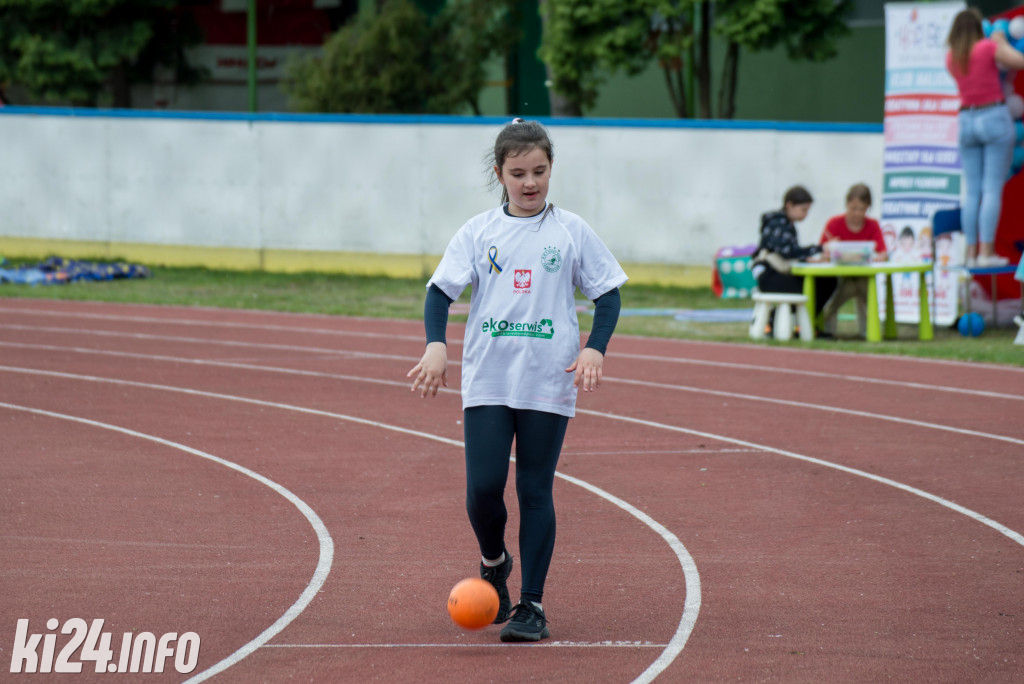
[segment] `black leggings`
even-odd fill
[[[503,495],[508,476],[512,443],[515,436],[516,486],[520,513],[519,550],[522,575],[522,595],[524,599],[540,602],[554,549],[556,524],[552,492],[555,472],[569,417],[536,410],[514,409],[504,406],[478,406],[465,409],[464,418],[467,482],[467,511],[483,557],[493,559],[502,555],[507,514]]]

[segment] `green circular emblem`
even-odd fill
[[[560,269],[562,262],[562,258],[559,250],[555,247],[548,246],[542,253],[541,260],[543,268],[548,272],[554,273]]]

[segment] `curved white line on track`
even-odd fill
[[[989,526],[1012,539],[1019,544],[1024,544],[1024,537],[1000,524],[984,516],[958,505],[923,491],[886,478],[825,461],[787,451],[730,438],[648,421],[610,414],[580,409],[579,412],[616,420],[622,420],[659,428],[678,431],[755,448],[759,450],[767,451],[832,468],[892,486],[935,502]],[[1022,399],[1018,396],[948,387],[937,386],[873,378],[788,369],[770,368],[723,362],[703,361],[696,361],[667,357],[659,357],[651,355],[622,354],[631,358],[649,360],[691,363],[702,365],[730,367],[761,371],[769,371],[774,370],[779,372],[863,382],[868,382],[917,388],[977,395],[990,397],[1010,399]],[[990,369],[1022,372],[1024,369],[1013,367],[1005,367],[988,364],[970,364],[955,361],[939,359],[919,359],[912,357],[897,357],[882,355],[871,355],[884,359],[895,359],[936,363],[947,365],[969,366],[973,368],[986,367]],[[329,377],[333,377],[392,385],[407,386],[407,383],[381,381],[373,379],[296,371],[291,369],[271,369],[267,367],[248,364],[231,364],[258,370],[273,370],[277,372],[291,372]],[[804,408],[815,408],[855,414],[871,418],[881,418],[878,415],[835,408],[825,407],[781,400],[768,400],[777,403],[787,404]],[[678,654],[678,652],[657,669],[656,666],[662,661],[662,657],[635,681],[649,682],[654,679],[660,671],[667,667]],[[677,386],[667,386],[671,389],[678,389],[690,391],[732,396],[743,399],[765,399],[752,396]],[[862,355],[820,350],[798,350],[779,347],[778,351],[790,352],[805,351],[838,356],[850,356],[857,357]],[[1020,440],[971,431],[955,430],[967,434],[972,434],[1021,443]],[[919,421],[905,421],[911,424],[943,430],[944,426],[926,423]],[[691,624],[679,646],[680,652],[692,628]],[[218,363],[195,360],[173,359],[179,361],[197,363]],[[416,360],[411,357],[401,357],[389,356],[384,358],[408,360]],[[316,352],[337,354],[338,350],[311,350]],[[307,351],[308,349],[286,346],[293,351]],[[618,380],[622,382],[632,382],[636,384],[645,384],[641,381],[630,381]],[[168,322],[164,319],[156,318],[152,322]],[[241,324],[241,327],[263,327]],[[265,326],[271,329],[278,329],[278,326]],[[689,598],[689,578],[686,591]],[[312,328],[310,332],[324,332]],[[730,345],[741,348],[747,345]],[[655,386],[664,386],[657,383],[649,383]],[[294,328],[282,328],[294,332]],[[358,422],[373,422],[354,419]],[[181,341],[195,341],[187,338]],[[209,343],[208,340],[195,340]],[[437,436],[422,435],[433,438]],[[684,616],[687,609],[684,605]],[[698,585],[699,589],[699,576],[697,576]],[[192,321],[182,321],[187,324]],[[181,389],[164,387],[166,389]],[[247,401],[241,398],[235,398],[239,400]],[[696,610],[693,616],[696,620]],[[72,331],[80,333],[86,331]],[[400,431],[409,432],[400,428]],[[443,441],[451,441],[440,438]]]
[[[683,612],[675,633],[662,653],[633,683],[648,684],[674,660],[682,650],[695,625],[701,602],[699,573],[695,563],[685,547],[673,533],[645,513],[621,499],[589,483],[556,471],[556,476],[595,494],[635,517],[663,538],[677,556],[683,570],[686,590]],[[464,442],[353,416],[286,404],[185,388],[93,376],[76,375],[51,371],[38,371],[0,366],[0,371],[17,372],[84,381],[97,382],[160,390],[263,406],[344,420],[420,437],[463,448]],[[258,638],[249,643],[255,646],[221,669],[225,669],[248,655],[259,646]],[[109,426],[84,419],[70,418],[83,422],[108,427],[129,433],[126,429]],[[173,443],[136,433],[131,433],[169,444]],[[188,683],[202,681],[197,674]],[[210,668],[202,674],[217,674]],[[61,415],[40,411],[35,411],[49,415]],[[191,453],[203,454],[185,447]],[[9,406],[16,408],[11,405],[0,403],[0,407]],[[211,457],[219,462],[230,463]],[[235,653],[241,653],[247,646]]]
[[[1024,445],[1024,440],[1011,437],[911,419],[820,404],[813,404],[775,398],[694,387],[620,378],[605,375],[602,380],[669,390],[708,394],[738,399],[790,406],[798,408],[848,414],[870,419],[874,419],[986,438]],[[124,352],[73,347],[4,342],[0,341],[0,347],[5,346],[49,350],[163,361],[177,363],[233,368],[359,382],[389,386],[408,387],[410,383],[348,375],[236,362]],[[443,389],[439,392],[459,394],[458,390]],[[16,367],[0,367],[0,370],[18,371]],[[995,398],[1019,398],[1011,395],[1001,395]],[[414,359],[410,357],[402,359],[415,363]]]
[[[556,472],[556,476],[560,477],[598,495],[633,515],[661,536],[675,552],[684,572],[685,592],[684,609],[677,630],[660,656],[639,676],[634,680],[632,684],[646,684],[651,682],[675,660],[682,651],[696,623],[701,603],[701,590],[699,574],[696,564],[686,548],[673,533],[645,513],[619,498],[577,478]]]
[[[333,541],[323,522],[311,507],[288,489],[258,473],[238,464],[188,446],[152,435],[139,432],[126,428],[89,419],[23,406],[0,402],[0,407],[83,424],[124,434],[133,437],[150,441],[200,457],[234,470],[253,479],[270,488],[294,505],[307,520],[315,531],[319,544],[319,559],[311,579],[297,600],[279,618],[256,637],[217,663],[188,679],[187,683],[201,682],[225,670],[251,654],[284,629],[305,609],[323,585],[330,571],[334,554]]]
[[[810,403],[716,390],[655,382],[606,377],[602,380],[620,383],[662,389],[712,395],[751,401],[782,405],[805,409],[818,410],[844,414],[951,432],[977,437],[987,438],[1024,446],[1024,440],[1013,437],[955,427],[923,421],[826,405]]]
[[[308,414],[341,419],[365,425],[387,429],[402,433],[434,440],[461,447],[464,443],[423,432],[391,425],[367,419],[315,409],[268,401],[187,388],[96,376],[74,374],[51,371],[0,366],[0,372],[11,372],[32,375],[40,375],[75,380],[119,385],[181,393],[189,395],[232,401],[299,412]]]
[[[582,409],[577,409],[577,412],[598,417],[703,437],[770,452],[844,472],[871,480],[924,498],[990,527],[1018,544],[1024,546],[1024,535],[1017,532],[981,514],[955,503],[924,491],[888,478],[832,462],[768,446],[734,438],[646,420],[604,412]]]

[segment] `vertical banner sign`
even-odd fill
[[[886,3],[885,8],[886,34],[886,59],[884,134],[884,181],[882,197],[881,222],[891,261],[920,261],[933,259],[931,218],[936,210],[959,207],[961,185],[957,116],[960,104],[956,84],[945,67],[946,39],[954,16],[966,6],[964,2],[930,2],[926,3]],[[934,323],[950,324],[956,314],[957,290],[955,277],[941,270],[929,275]],[[918,274],[893,274],[895,315],[898,322],[917,323],[919,315]],[[941,247],[942,260],[948,260],[952,253]]]

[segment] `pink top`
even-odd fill
[[[962,106],[975,106],[993,103],[1003,99],[1003,93],[995,60],[996,44],[988,38],[982,38],[972,48],[966,74],[962,74],[957,66],[953,64],[951,51],[946,54],[946,67],[957,83]]]

